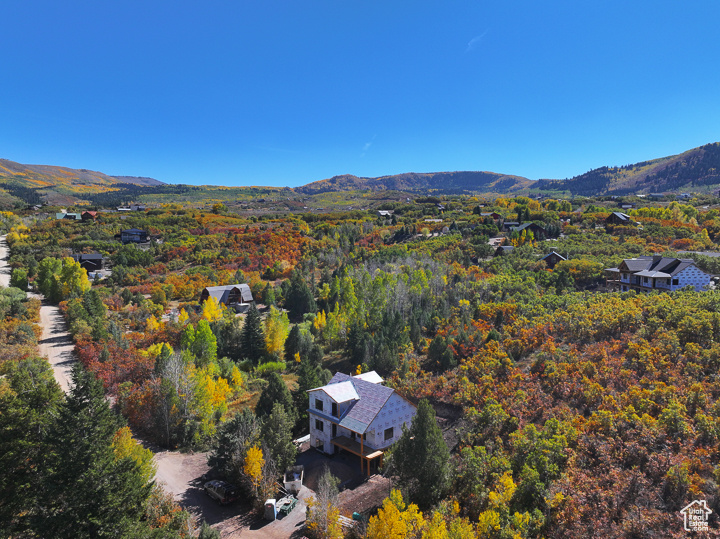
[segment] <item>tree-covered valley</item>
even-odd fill
[[[262,503],[296,453],[292,440],[308,432],[307,390],[326,384],[335,372],[351,374],[377,371],[396,392],[418,406],[418,420],[391,452],[382,471],[396,487],[362,531],[368,537],[489,537],[494,538],[685,537],[681,509],[694,500],[708,500],[711,529],[717,531],[720,506],[720,294],[717,290],[638,293],[609,290],[606,269],[643,254],[691,259],[705,273],[720,275],[720,258],[711,256],[720,246],[720,200],[709,197],[684,201],[604,198],[538,199],[523,196],[491,198],[456,196],[397,197],[371,210],[254,212],[216,202],[211,208],[169,203],[130,213],[100,212],[89,220],[42,218],[32,211],[0,212],[0,226],[9,244],[10,288],[0,289],[0,470],[0,531],[10,537],[182,537],[197,533],[189,515],[153,485],[151,457],[135,438],[166,448],[209,451],[212,468],[241,487],[244,498]],[[37,350],[40,299],[60,306],[72,335],[79,364],[71,394],[63,395]],[[199,303],[203,288],[247,283],[255,302],[241,315],[213,300]],[[306,533],[321,537],[342,536],[342,531],[314,507]],[[70,255],[100,253],[109,271],[92,279]],[[133,227],[149,233],[147,245],[124,244],[115,236]],[[626,213],[629,222],[617,224],[608,219],[616,210]],[[544,257],[554,251],[564,258],[551,267]],[[442,409],[442,430],[434,417]]]

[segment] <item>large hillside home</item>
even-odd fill
[[[679,259],[659,256],[642,256],[630,259],[626,259],[616,268],[606,268],[607,285],[613,288],[622,291],[634,290],[648,292],[654,290],[673,291],[692,286],[697,291],[702,291],[708,288],[712,276],[697,268],[694,261],[690,259]]]
[[[374,371],[353,376],[337,372],[326,386],[308,390],[309,399],[310,445],[327,454],[333,454],[337,450],[344,450],[359,456],[362,472],[370,474],[371,466],[376,467],[382,464],[383,452],[401,437],[403,424],[409,429],[416,412],[416,407],[392,389],[382,385],[383,379]]]
[[[245,312],[254,301],[250,288],[248,284],[235,284],[231,285],[207,287],[201,292],[200,303],[203,303],[211,297],[217,300],[219,304],[224,304],[227,308],[231,308],[238,312]]]
[[[149,236],[147,232],[143,230],[135,228],[130,228],[132,229],[122,230],[119,236],[120,241],[124,244],[137,243],[147,243],[149,240]]]

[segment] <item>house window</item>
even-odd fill
[[[332,415],[335,417],[339,416],[338,415],[338,407],[337,403],[333,402],[331,406],[332,406]]]
[[[337,436],[337,425],[333,423],[332,426],[332,436],[333,438]]]
[[[394,427],[389,427],[391,428],[385,429],[384,436],[384,440],[387,441],[393,438],[394,434]]]
[[[319,399],[316,399],[315,402],[315,406],[317,410],[322,411],[323,411],[323,401]]]
[[[323,431],[324,431],[324,425],[323,421],[316,419],[315,424],[315,426],[316,430]]]
[[[672,285],[678,285],[679,283],[679,279],[673,279],[672,281]]]

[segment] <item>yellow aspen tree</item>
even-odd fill
[[[432,517],[422,535],[422,539],[449,539],[449,536],[445,520],[443,516],[440,512],[435,512]]]
[[[178,317],[178,322],[181,324],[185,324],[189,318],[189,316],[185,310],[181,308],[181,310]]]
[[[262,450],[258,446],[253,446],[247,451],[243,471],[250,479],[255,489],[256,496],[262,479],[262,470],[265,463]]]
[[[265,322],[265,338],[267,351],[272,354],[279,354],[283,352],[285,342],[288,336],[290,329],[290,325],[287,313],[284,312],[272,306]]]
[[[367,539],[404,539],[408,537],[417,537],[425,528],[427,524],[416,504],[405,505],[400,490],[393,489],[389,497],[384,500],[382,508],[378,510],[378,514],[370,518],[368,525],[367,534]]]
[[[112,445],[114,452],[115,459],[119,460],[128,456],[137,463],[139,471],[144,480],[148,483],[152,481],[156,471],[156,467],[153,460],[153,452],[143,447],[133,438],[129,427],[124,427],[119,429],[113,438]]]
[[[146,324],[146,332],[151,333],[155,332],[160,329],[160,324],[154,315],[152,315],[147,319]]]
[[[223,307],[214,297],[210,296],[203,304],[203,308],[202,315],[208,322],[212,322],[221,319],[223,316]]]

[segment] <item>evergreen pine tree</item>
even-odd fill
[[[291,275],[289,288],[285,297],[285,307],[291,312],[291,317],[297,320],[301,319],[303,314],[316,312],[317,308],[313,295],[305,280],[299,271],[296,271]]]
[[[259,363],[266,353],[266,346],[264,333],[260,314],[255,305],[253,303],[247,313],[243,327],[241,336],[242,348],[242,353],[245,358],[250,360],[255,364]]]
[[[319,387],[326,385],[330,380],[332,376],[330,371],[322,368],[306,358],[302,358],[298,372],[298,388],[293,394],[295,406],[298,415],[298,419],[296,425],[296,430],[301,431],[307,427],[308,423],[308,416],[307,412],[308,404],[308,395],[307,391]]]
[[[295,359],[295,354],[300,351],[300,329],[298,325],[294,325],[291,329],[286,340],[284,344],[285,358],[286,363],[290,364],[294,363]]]
[[[392,450],[389,465],[389,473],[398,476],[400,485],[420,507],[426,508],[437,502],[445,495],[450,485],[451,478],[450,453],[436,420],[434,410],[427,400],[423,399],[419,403],[418,408],[410,429],[403,429],[403,434]]]
[[[101,383],[78,364],[73,371],[73,388],[60,410],[52,436],[54,449],[49,458],[51,471],[47,484],[45,504],[48,511],[38,532],[42,536],[62,538],[103,537],[124,537],[140,534],[139,523],[152,487],[142,476],[135,461],[130,456],[117,460],[112,445],[113,437],[122,425],[120,417],[111,410],[105,398]]]
[[[292,419],[294,424],[296,415],[295,408],[291,394],[286,384],[278,373],[274,372],[269,375],[269,382],[261,394],[255,409],[255,413],[259,418],[263,419],[272,413],[275,403],[280,403]]]
[[[287,412],[285,407],[279,402],[275,402],[271,412],[264,420],[262,425],[260,437],[262,441],[263,449],[263,453],[269,453],[277,465],[279,471],[284,472],[286,468],[294,464],[297,454],[297,449],[293,443],[292,438],[292,434],[295,421],[293,417]]]
[[[49,434],[63,397],[62,391],[55,381],[48,362],[44,359],[28,359],[9,366],[4,380],[0,380],[0,455],[0,537],[21,537],[34,535],[31,531],[43,514],[39,498],[48,471],[47,464],[48,457],[52,454]]]

